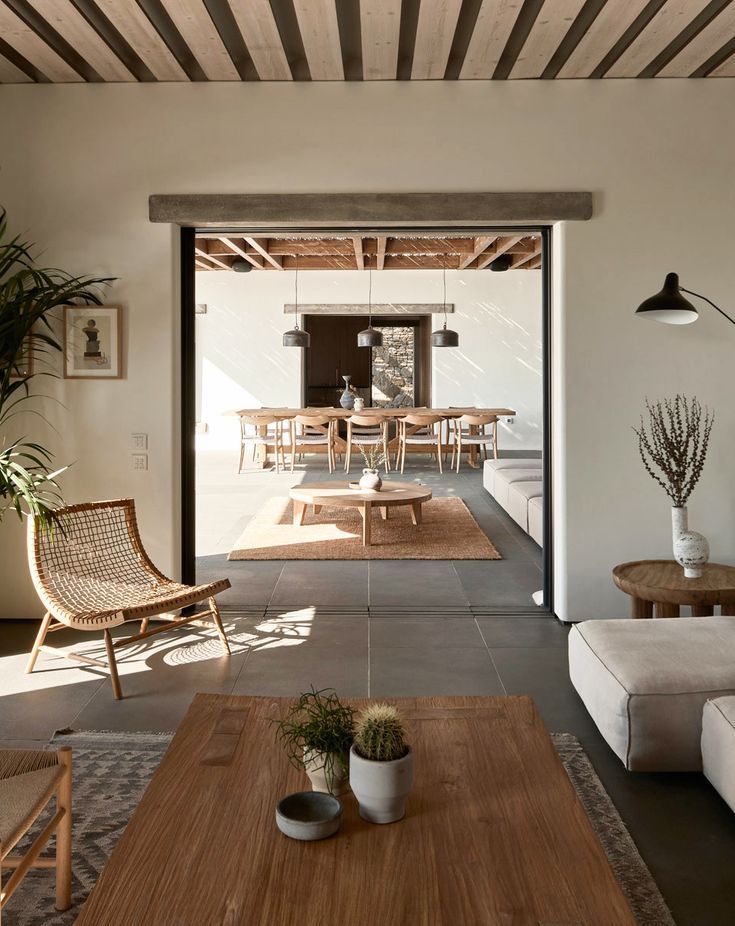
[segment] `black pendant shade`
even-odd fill
[[[442,328],[431,333],[431,347],[458,347],[459,343],[459,337],[457,332],[447,328],[445,324]]]
[[[297,326],[293,329],[284,332],[283,337],[283,347],[309,348],[310,344],[310,334]]]
[[[640,304],[635,313],[638,317],[651,319],[665,324],[678,325],[688,324],[697,320],[698,316],[697,309],[680,293],[679,279],[677,273],[668,273],[661,291],[650,297]]]
[[[357,336],[357,343],[358,347],[373,348],[381,347],[383,343],[383,333],[375,329],[370,322],[368,327],[360,331]]]
[[[241,273],[246,273],[252,271],[253,265],[248,261],[242,258],[236,258],[231,265],[231,269],[236,272]]]
[[[488,270],[496,272],[503,272],[508,270],[511,268],[513,259],[510,254],[502,254],[494,260],[488,265]]]

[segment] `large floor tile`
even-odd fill
[[[294,561],[285,563],[270,601],[270,608],[301,608],[309,606],[334,610],[360,610],[368,607],[368,563],[364,561]]]
[[[531,596],[544,585],[542,571],[532,562],[506,562],[500,561],[478,562],[457,561],[454,565],[465,596],[471,606],[499,608],[508,607],[519,607],[531,609],[535,607]]]
[[[252,608],[266,608],[270,602],[276,585],[283,569],[283,563],[279,561],[267,561],[261,562],[241,561],[229,562],[225,555],[199,557],[196,562],[196,581],[202,583],[228,577],[232,587],[219,595],[218,600],[221,610],[242,610]]]
[[[473,618],[463,617],[447,617],[438,615],[430,618],[412,617],[392,616],[370,617],[370,646],[379,648],[386,647],[403,647],[418,648],[430,646],[445,647],[484,647],[484,641]]]
[[[566,649],[569,628],[550,614],[542,617],[523,615],[510,617],[502,616],[484,617],[479,615],[476,619],[486,645],[490,648],[499,647],[549,647],[558,646]]]
[[[441,610],[466,609],[469,603],[451,562],[443,561],[405,561],[375,561],[370,563],[370,607],[386,609],[396,608],[414,611],[424,609],[437,611]]]
[[[504,693],[503,687],[486,650],[478,647],[427,646],[423,647],[370,646],[370,697],[478,695],[499,695]]]

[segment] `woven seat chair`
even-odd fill
[[[63,747],[57,751],[17,749],[0,749],[0,868],[13,870],[11,875],[0,888],[0,914],[30,868],[56,868],[56,908],[62,912],[71,906],[72,813],[72,761],[70,747]],[[56,797],[56,810],[26,852],[21,855],[9,855],[13,849],[27,832],[54,796]],[[55,832],[56,836],[55,856],[40,855],[49,839]]]
[[[115,698],[123,698],[115,656],[115,649],[178,626],[193,623],[212,629],[212,623],[201,619],[210,615],[227,655],[230,651],[215,596],[231,586],[228,578],[195,587],[171,581],[155,567],[145,552],[138,532],[134,500],[121,500],[74,505],[56,510],[57,522],[53,532],[44,532],[34,520],[29,521],[28,553],[30,569],[36,590],[47,610],[32,650],[25,672],[33,671],[39,652],[60,652],[44,643],[47,634],[66,626],[77,630],[102,631],[108,663],[69,651],[66,656],[97,667],[108,668]],[[141,620],[140,633],[113,641],[110,630],[126,622]],[[206,599],[210,609],[185,617],[162,617]],[[148,630],[149,619],[155,616],[166,621],[165,625]]]

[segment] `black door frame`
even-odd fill
[[[196,407],[195,302],[195,240],[197,229],[193,227],[180,227],[181,306],[180,311],[180,366],[181,538],[181,581],[190,584],[195,584],[195,468],[196,464],[195,441]],[[373,236],[387,231],[392,236],[400,235],[402,231],[430,235],[439,233],[500,234],[510,232],[540,234],[542,243],[542,412],[543,430],[542,453],[543,497],[543,546],[542,550],[544,609],[554,614],[553,557],[552,427],[552,350],[551,273],[551,225],[511,226],[473,225],[467,228],[451,226],[399,228],[354,227],[353,232]],[[291,228],[252,229],[254,235],[295,234],[349,234],[345,228]],[[222,228],[223,234],[246,234],[243,228]]]

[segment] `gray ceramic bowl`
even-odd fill
[[[280,801],[276,809],[276,822],[280,830],[286,835],[294,839],[306,841],[324,839],[334,834],[339,829],[342,819],[342,805],[338,799],[327,793],[308,791],[291,794]]]

